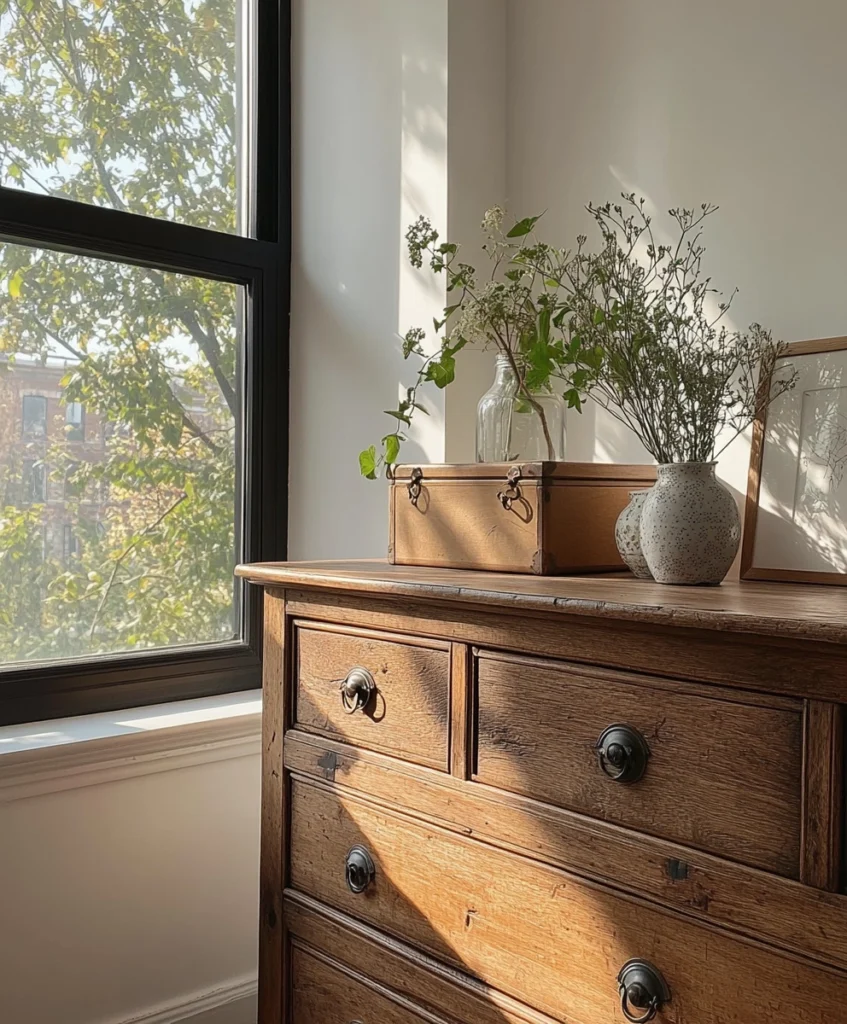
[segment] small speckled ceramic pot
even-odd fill
[[[657,582],[669,584],[698,585],[717,585],[722,581],[732,564],[740,543],[741,529],[738,508],[731,493],[715,476],[715,463],[682,463],[658,466],[657,482],[643,502],[640,533],[643,553],[650,571]]]
[[[630,501],[617,519],[615,530],[615,538],[618,551],[627,566],[638,579],[653,579],[642,550],[640,531],[640,524],[644,501],[650,490],[635,490],[630,492]]]

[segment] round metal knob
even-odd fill
[[[376,684],[370,672],[363,668],[353,668],[340,685],[341,696],[344,709],[349,715],[359,711],[363,711],[369,703],[376,689]]]
[[[648,1024],[671,998],[671,994],[663,975],[648,960],[634,959],[627,962],[618,974],[618,982],[622,1011],[627,1020],[634,1024]],[[639,1009],[644,1013],[638,1014]]]
[[[613,781],[624,783],[633,783],[639,781],[645,773],[650,752],[647,742],[637,730],[627,725],[617,724],[608,727],[601,735],[595,747],[601,769]]]
[[[368,851],[363,847],[358,845],[351,848],[346,857],[345,866],[346,883],[349,890],[356,894],[364,892],[374,881],[376,872],[374,863]]]

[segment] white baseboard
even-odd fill
[[[143,1012],[109,1024],[257,1024],[257,980],[252,977],[174,1001],[151,1008]]]

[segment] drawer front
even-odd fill
[[[292,792],[292,883],[295,888],[457,966],[495,988],[559,1019],[594,1024],[622,1021],[617,980],[620,969],[633,958],[646,958],[662,972],[672,997],[657,1019],[664,1024],[768,1024],[783,1019],[799,1024],[829,1024],[842,1018],[847,999],[847,976],[826,971],[724,933],[654,909],[518,855],[500,851],[319,786],[294,780]],[[356,895],[347,887],[345,866],[349,851],[358,844],[367,849],[374,863],[374,880]]]
[[[792,877],[799,874],[802,759],[802,716],[800,703],[778,698],[758,704],[722,699],[722,691],[563,664],[482,653],[477,662],[478,707],[475,780]],[[644,739],[647,749],[640,755],[638,738],[630,732],[608,736],[605,745],[610,757],[601,759],[596,746],[606,730],[615,725],[628,725]],[[639,757],[645,767],[640,778]]]
[[[296,698],[295,703],[296,726],[305,730],[444,770],[448,769],[450,649],[448,644],[305,623],[294,624]],[[345,693],[341,689],[346,680],[351,687]]]
[[[421,1024],[432,1017],[425,1018],[377,991],[329,959],[295,947],[292,951],[292,1024]]]

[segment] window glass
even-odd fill
[[[22,398],[22,432],[24,437],[31,438],[45,438],[47,431],[47,398],[42,396],[25,394]]]
[[[237,98],[245,91],[236,83],[248,64],[237,53],[237,17],[246,14],[248,0],[5,0],[0,11],[0,184],[228,232],[238,231],[238,135],[244,128]]]
[[[232,570],[241,550],[237,532],[240,485],[235,467],[240,464],[240,289],[238,285],[7,243],[0,246],[0,277],[18,281],[17,287],[0,291],[0,608],[0,664],[229,641],[242,635]],[[22,408],[24,430],[15,429],[17,410]]]
[[[46,469],[45,464],[26,457],[23,462],[21,480],[22,478],[22,498],[24,506],[38,503],[43,503],[46,499]]]
[[[84,413],[82,403],[74,401],[68,401],[65,407],[65,432],[66,440],[71,441],[84,441]]]

